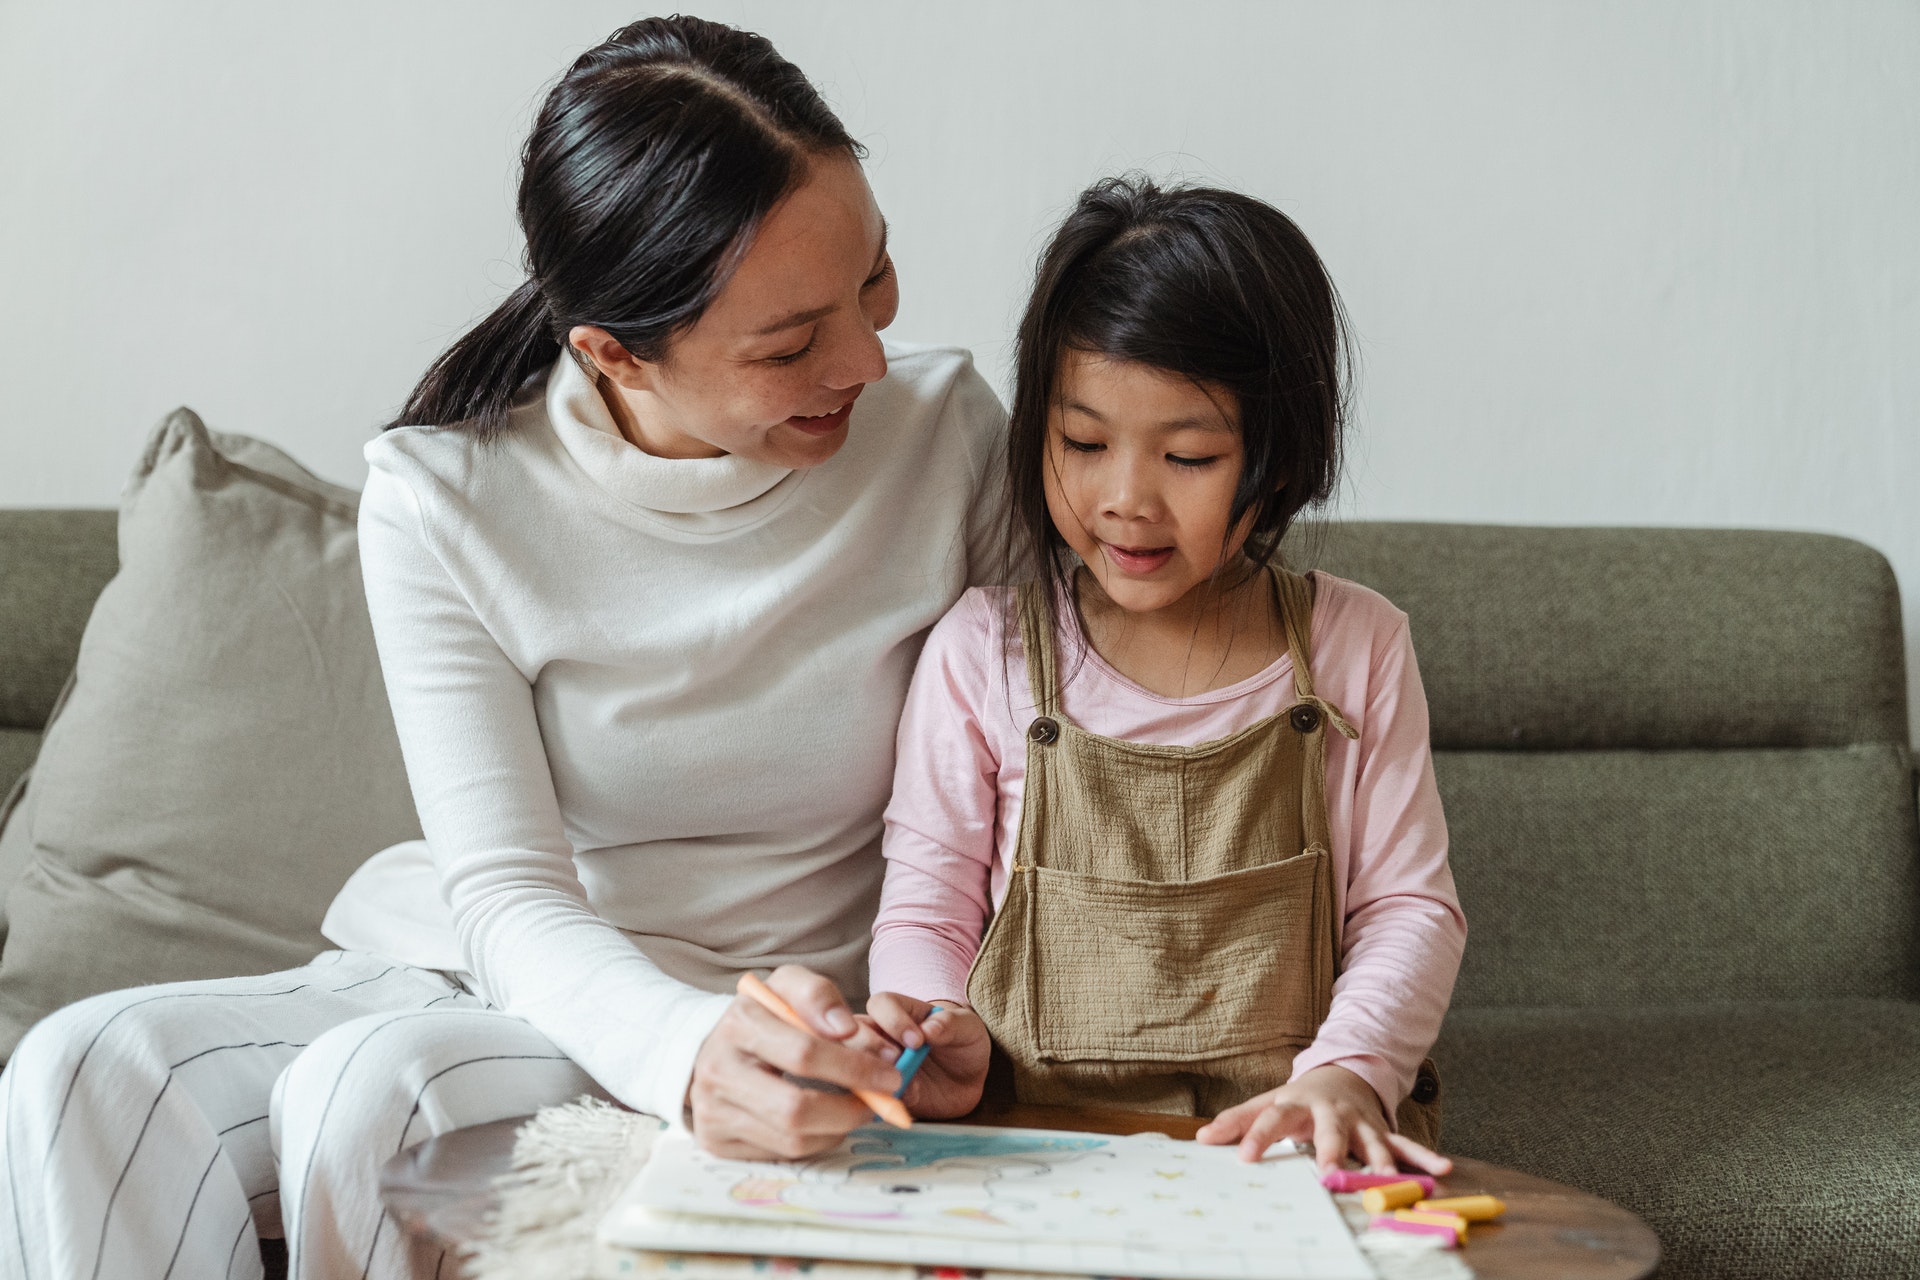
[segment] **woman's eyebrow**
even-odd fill
[[[825,306],[794,312],[752,332],[752,336],[767,336],[821,319],[835,310],[838,304],[830,304]],[[885,261],[888,251],[889,228],[883,216],[879,250],[876,255],[870,275],[878,272]]]

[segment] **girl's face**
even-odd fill
[[[576,326],[569,340],[600,368],[613,414],[634,444],[659,457],[682,458],[734,455],[794,468],[814,466],[833,456],[846,439],[850,409],[865,385],[884,376],[887,365],[877,333],[891,323],[898,309],[898,289],[886,243],[886,226],[860,167],[852,158],[836,155],[811,159],[804,183],[769,211],[728,283],[694,325],[674,340],[666,361],[636,361],[602,329]]]
[[[1229,514],[1243,459],[1237,403],[1230,394],[1147,365],[1071,350],[1063,354],[1049,423],[1044,476],[1045,495],[1053,523],[1115,604],[1135,614],[1158,610],[1180,602],[1241,550],[1251,520],[1229,529]]]

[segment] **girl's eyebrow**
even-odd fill
[[[751,336],[768,336],[821,319],[835,310],[837,303],[789,314],[769,324],[754,330]],[[878,272],[885,261],[888,252],[889,228],[883,216],[879,250],[875,256],[871,275]]]
[[[1217,416],[1188,415],[1154,424],[1161,429],[1169,431],[1186,430],[1201,430],[1232,434],[1232,428]],[[1109,421],[1104,414],[1077,400],[1068,399],[1063,402],[1063,408],[1069,412],[1081,414],[1103,423]]]

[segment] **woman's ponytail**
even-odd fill
[[[410,395],[398,418],[387,429],[407,424],[459,425],[486,439],[505,429],[509,407],[522,386],[531,378],[549,369],[562,348],[550,309],[536,280],[526,280],[498,307],[436,360]]]
[[[695,323],[716,295],[760,220],[805,174],[809,155],[836,150],[858,157],[862,151],[801,72],[759,35],[693,17],[677,16],[636,21],[580,56],[547,95],[525,146],[516,210],[527,240],[528,281],[432,365],[392,424],[461,428],[487,438],[505,429],[509,407],[528,380],[551,367],[574,325],[601,327],[639,360],[661,361],[674,337]]]

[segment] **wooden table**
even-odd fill
[[[1463,1257],[1482,1280],[1644,1280],[1659,1265],[1660,1245],[1649,1227],[1631,1212],[1602,1198],[1552,1181],[1477,1160],[1456,1158],[1454,1173],[1440,1181],[1439,1195],[1495,1194],[1508,1205],[1500,1221],[1476,1225]],[[407,1232],[456,1248],[478,1238],[482,1221],[493,1205],[492,1179],[508,1171],[514,1134],[526,1116],[450,1132],[397,1155],[384,1167],[380,1195]],[[1059,1108],[1007,1106],[981,1109],[968,1122],[1126,1134],[1155,1131],[1190,1139],[1203,1121],[1183,1117]]]

